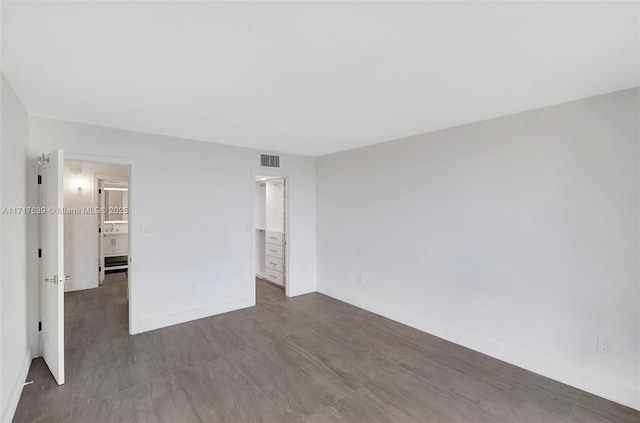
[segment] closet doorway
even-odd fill
[[[288,205],[287,178],[283,176],[265,175],[255,175],[254,180],[254,235],[255,243],[254,247],[255,267],[255,293],[256,303],[273,300],[278,297],[288,296],[289,291],[288,268]]]

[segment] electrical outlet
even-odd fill
[[[608,355],[612,354],[611,353],[611,346],[610,342],[606,339],[598,336],[597,341],[597,352],[601,354]]]
[[[358,284],[362,284],[363,283],[363,279],[361,274],[358,274],[357,277],[357,282]]]

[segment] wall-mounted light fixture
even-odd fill
[[[79,177],[75,179],[75,184],[74,184],[77,188],[78,191],[82,191],[83,189],[87,187],[86,181],[84,178],[80,177]]]

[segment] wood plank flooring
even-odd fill
[[[256,303],[259,304],[264,302],[271,301],[278,299],[284,299],[285,295],[285,291],[283,287],[279,287],[256,277]]]
[[[639,423],[640,413],[408,327],[317,293],[291,298],[285,297],[282,289],[257,280],[257,306],[134,336],[127,335],[126,275],[109,275],[102,288],[65,295],[67,384],[57,387],[41,358],[33,361],[27,380],[35,381],[24,389],[14,422],[299,422],[594,422]]]

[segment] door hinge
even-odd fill
[[[38,322],[38,331],[42,331],[42,322],[40,322],[42,321]]]
[[[42,184],[42,175],[38,175],[37,184],[40,185]]]
[[[38,250],[38,258],[41,258],[42,256],[42,250],[40,247]]]
[[[98,231],[98,233],[101,233],[101,229],[99,226]]]
[[[99,194],[101,194],[102,190],[103,189],[99,188]]]
[[[101,272],[101,266],[99,266],[99,272]]]

